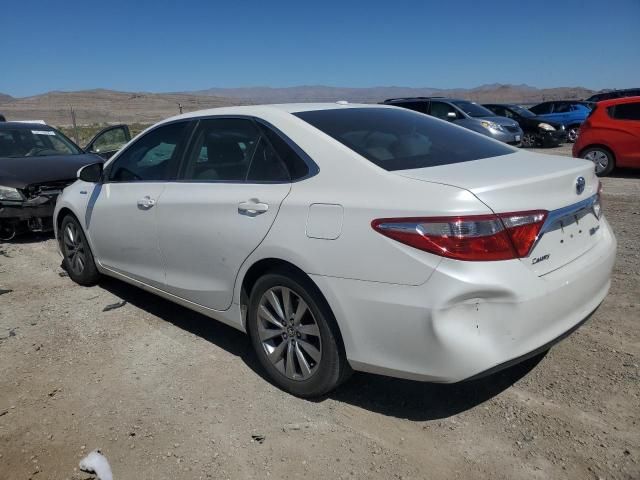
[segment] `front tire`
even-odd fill
[[[100,275],[95,264],[94,258],[81,226],[75,217],[68,215],[63,219],[60,229],[61,242],[61,247],[63,255],[63,265],[72,280],[81,285],[88,286],[95,285],[99,279]]]
[[[270,378],[277,386],[294,395],[302,397],[315,397],[323,395],[336,387],[347,378],[351,370],[346,359],[335,320],[328,305],[314,284],[306,277],[296,272],[285,270],[266,274],[258,280],[251,291],[247,319],[247,326],[254,349],[262,366]]]
[[[571,143],[575,143],[576,139],[577,141],[580,126],[578,125],[573,125],[568,127],[567,126],[566,132],[567,130],[567,141]]]
[[[534,148],[537,144],[536,135],[530,132],[526,132],[523,134],[522,141],[522,146],[525,148]]]
[[[580,157],[593,162],[595,166],[595,172],[598,177],[608,176],[612,172],[615,167],[615,160],[612,153],[607,149],[600,147],[593,147],[585,149],[581,152]]]

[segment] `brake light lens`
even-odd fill
[[[386,236],[409,246],[438,255],[459,260],[474,261],[493,261],[527,257],[537,238],[548,212],[540,210],[532,211],[504,213],[495,215],[482,215],[447,217],[409,218],[393,218],[377,219],[372,222],[373,229]]]

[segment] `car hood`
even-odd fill
[[[520,125],[515,121],[506,117],[498,116],[488,116],[486,117],[473,117],[480,120],[484,120],[493,122],[505,127],[509,126],[513,127],[517,127]]]
[[[79,154],[81,155],[26,157],[12,158],[0,157],[0,185],[14,188],[23,189],[29,185],[75,179],[79,169],[86,165],[105,161],[100,157],[93,154]]]

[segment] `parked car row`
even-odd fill
[[[42,123],[12,122],[2,121],[0,125],[0,240],[10,240],[17,234],[27,231],[39,232],[53,230],[51,220],[57,196],[67,186],[75,181],[78,169],[85,165],[106,159],[112,155],[131,138],[127,125],[117,125],[108,127],[99,132],[83,150],[58,130]]]

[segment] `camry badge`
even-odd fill
[[[581,176],[577,178],[576,183],[576,192],[578,195],[582,194],[585,188],[586,183],[584,177]]]

